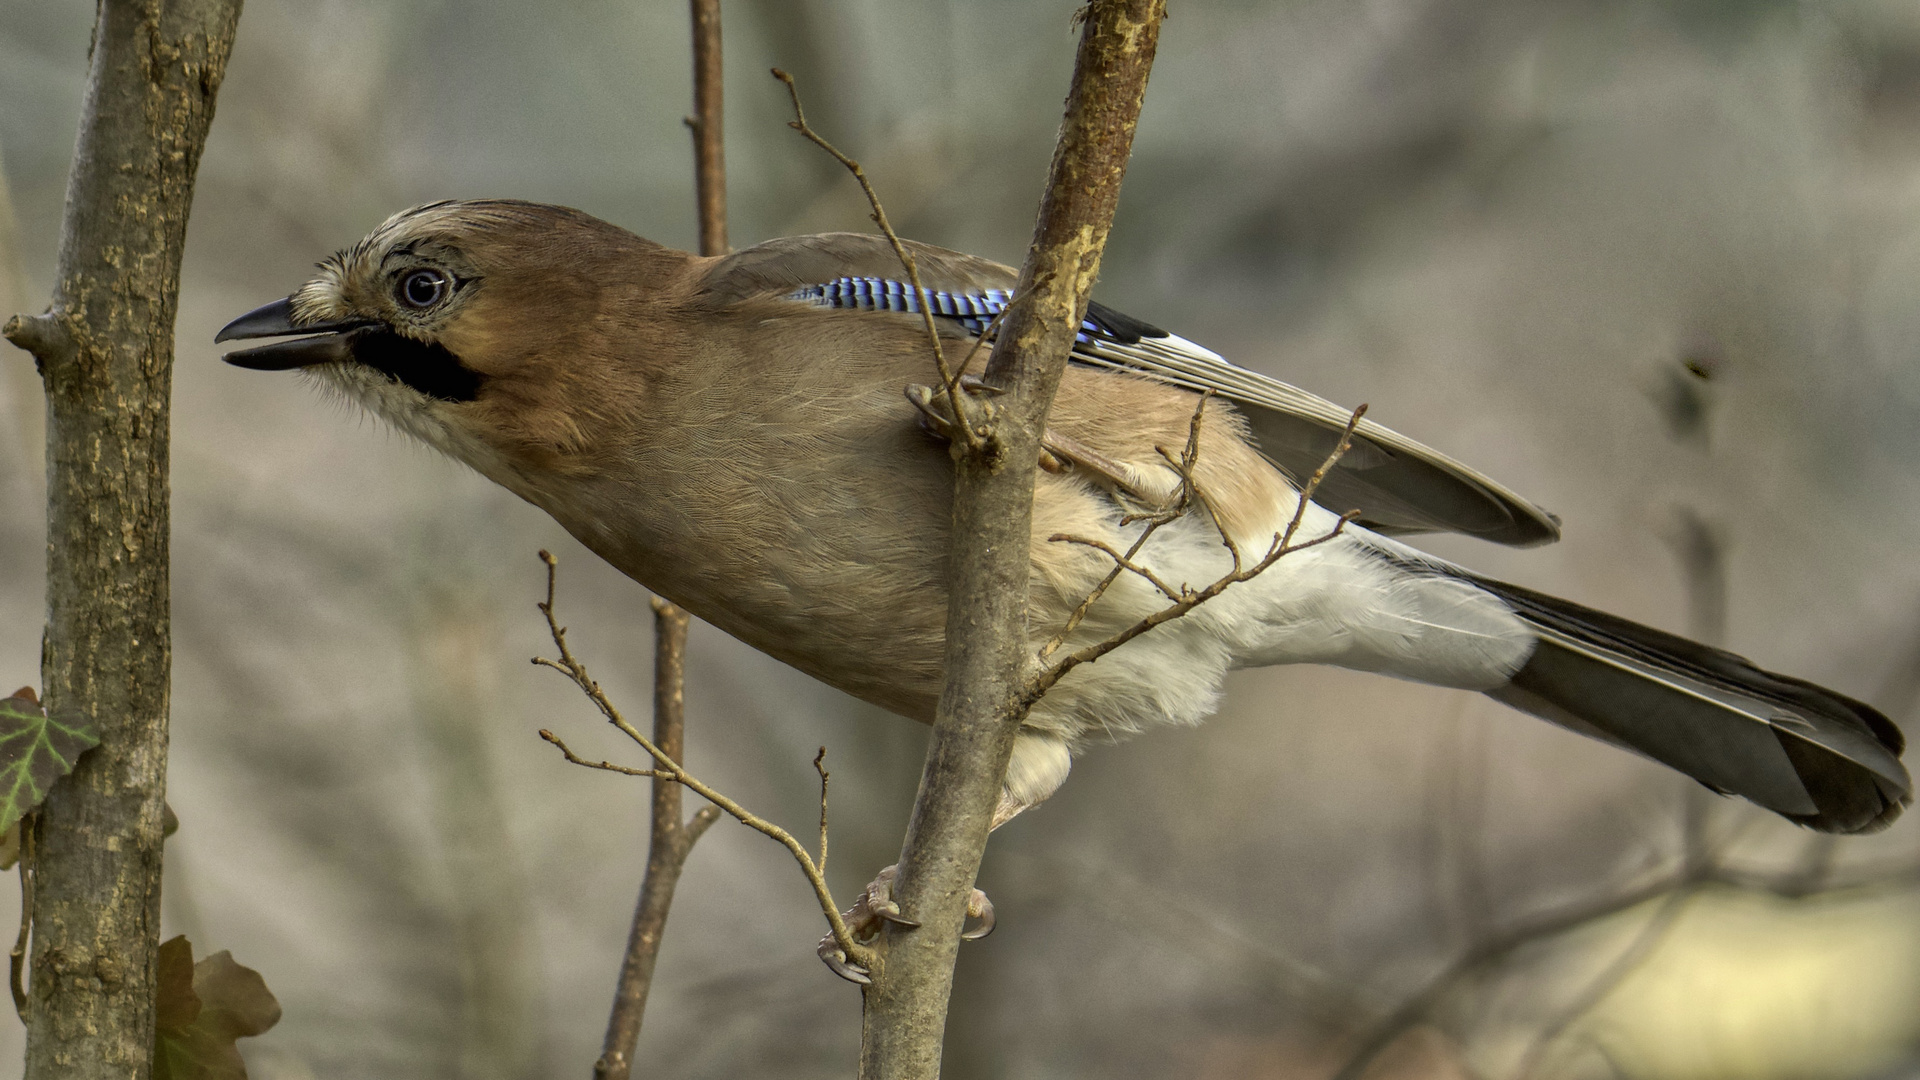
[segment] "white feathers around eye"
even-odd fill
[[[293,321],[298,325],[308,325],[346,317],[350,314],[350,306],[345,298],[345,283],[349,272],[347,260],[350,251],[331,255],[318,266],[319,273],[312,279],[300,286],[289,299]]]

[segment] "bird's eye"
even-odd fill
[[[444,299],[449,290],[449,277],[437,270],[424,269],[411,272],[402,279],[397,290],[397,296],[401,303],[411,308],[422,309],[431,307]]]

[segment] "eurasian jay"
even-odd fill
[[[841,233],[773,240],[720,258],[676,252],[570,208],[502,200],[434,203],[395,215],[291,294],[234,320],[215,340],[304,335],[226,355],[241,368],[303,370],[539,507],[623,573],[737,638],[842,690],[922,723],[931,721],[941,686],[952,468],[937,426],[902,391],[935,379],[919,301],[883,237]],[[1365,420],[1302,514],[1300,537],[1328,535],[1351,509],[1358,523],[1068,675],[1036,704],[1018,736],[995,825],[1051,796],[1090,739],[1197,722],[1214,709],[1226,671],[1241,666],[1320,662],[1485,693],[1514,707],[1644,755],[1817,830],[1858,833],[1887,826],[1911,798],[1900,731],[1874,708],[1813,684],[1762,670],[1741,657],[1450,565],[1391,537],[1443,530],[1521,546],[1556,540],[1558,520],[1486,476],[1386,428]],[[1334,449],[1350,412],[1147,324],[1092,304],[1052,410],[1034,498],[1029,625],[1037,651],[1114,566],[1097,546],[1048,540],[1064,533],[1127,550],[1154,509],[1183,508],[1135,557],[1165,583],[1211,583],[1233,566],[1221,536],[1263,553],[1297,512],[1301,484]],[[1017,274],[1006,266],[931,246],[909,244],[949,353],[964,353],[1008,303]],[[1145,575],[1122,573],[1067,639],[1071,648],[1103,640],[1168,602]],[[1211,391],[1190,476],[1206,499],[1181,501],[1178,460],[1203,391]]]

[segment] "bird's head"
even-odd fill
[[[628,324],[645,319],[648,306],[669,300],[685,257],[576,210],[532,203],[492,200],[434,203],[396,214],[359,242],[319,263],[318,274],[287,297],[249,312],[220,330],[215,342],[272,337],[287,339],[226,354],[231,365],[260,370],[303,370],[332,385],[409,433],[487,472],[545,473],[590,466],[595,430],[635,406],[647,380],[621,368],[635,360],[621,345]]]

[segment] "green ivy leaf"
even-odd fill
[[[100,742],[98,734],[81,718],[68,712],[51,718],[29,688],[25,688],[0,701],[0,830],[8,829],[44,800],[53,783],[71,771],[80,755]]]
[[[235,963],[225,950],[193,963],[191,943],[181,935],[160,945],[156,996],[153,1080],[246,1080],[246,1068],[235,1044],[238,1038],[259,1035],[273,1026],[281,1018],[281,1008],[257,972]]]

